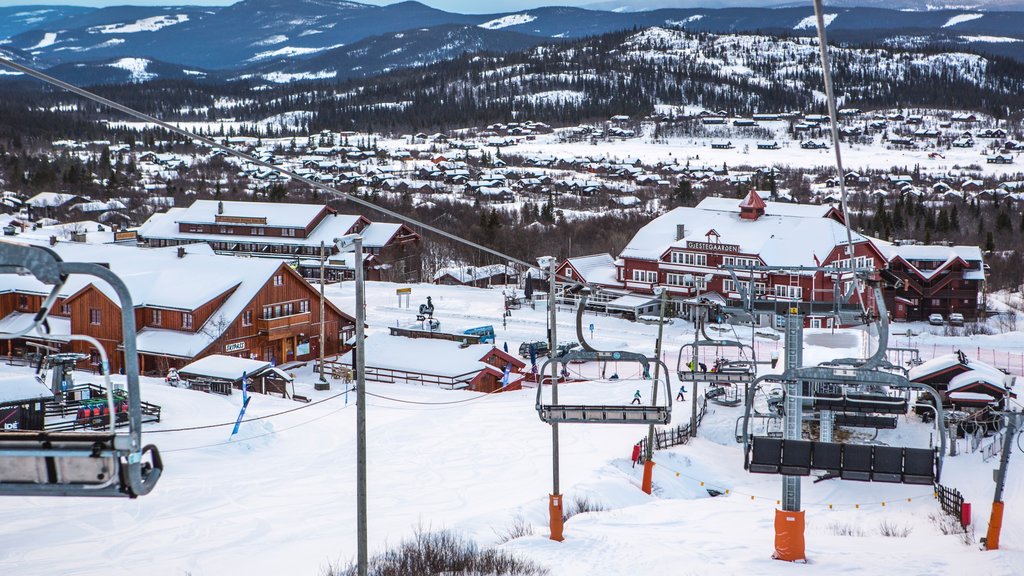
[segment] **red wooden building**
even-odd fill
[[[337,354],[354,331],[354,320],[328,301],[325,310],[325,342],[320,343],[319,293],[283,261],[266,259],[243,259],[216,255],[205,245],[160,249],[58,242],[51,246],[65,261],[99,262],[109,267],[124,280],[132,295],[138,336],[137,344],[142,372],[161,372],[211,354],[225,354],[281,363],[316,358],[322,344],[327,354]],[[121,315],[118,300],[106,284],[92,278],[72,276],[66,284],[50,316],[57,333],[85,334],[96,338],[104,346],[114,372],[123,368]],[[26,322],[51,288],[29,277],[0,275],[0,317],[4,323]],[[92,355],[92,364],[98,364],[98,353],[83,342],[71,342],[70,349]]]

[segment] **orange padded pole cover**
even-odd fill
[[[644,464],[644,468],[642,484],[642,491],[650,495],[652,492],[652,482],[653,470],[655,463],[651,460],[646,460]]]
[[[1004,509],[1004,501],[993,502],[986,539],[986,550],[997,550],[999,547],[999,541]]]
[[[558,494],[552,494],[549,501],[550,529],[550,539],[556,541],[560,542],[564,540],[563,533],[563,508],[562,495]]]
[[[804,537],[805,521],[804,511],[790,511],[776,510],[775,519],[775,550],[773,558],[785,561],[806,561]]]

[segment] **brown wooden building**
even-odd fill
[[[179,246],[201,242],[209,244],[217,253],[235,255],[287,259],[299,265],[307,278],[319,278],[319,260],[322,244],[329,260],[337,256],[334,239],[356,232],[364,237],[363,246],[366,253],[374,256],[373,263],[365,263],[369,277],[386,281],[415,282],[420,280],[421,267],[420,236],[405,224],[372,222],[363,216],[340,214],[326,205],[197,200],[189,208],[173,208],[165,213],[154,214],[139,228],[139,238],[151,247]],[[345,273],[334,267],[334,276]]]
[[[327,355],[344,351],[343,343],[354,333],[354,320],[328,301],[325,307],[325,342],[320,342],[319,293],[284,261],[265,259],[244,259],[214,255],[207,246],[154,249],[121,246],[58,243],[51,247],[67,261],[103,262],[124,280],[132,294],[142,372],[162,372],[211,354],[223,354],[283,363],[316,358],[322,344]],[[119,303],[109,287],[89,277],[76,276],[69,279],[51,315],[55,333],[87,334],[101,341],[114,371],[123,369],[123,336]],[[31,278],[0,276],[0,320],[13,323],[35,312],[50,288]],[[93,366],[99,364],[99,355],[87,343],[72,342],[69,349],[90,354]]]

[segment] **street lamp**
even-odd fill
[[[364,331],[365,317],[364,303],[365,295],[362,242],[364,238],[357,234],[350,234],[334,240],[336,247],[342,253],[353,251],[355,259],[356,325],[356,337],[354,354],[356,373],[357,423],[357,564],[358,576],[367,576],[368,567],[367,522],[366,427],[365,384],[365,351],[364,347],[365,337]]]

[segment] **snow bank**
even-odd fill
[[[495,19],[478,25],[478,27],[492,30],[525,24],[536,20],[536,17],[523,12],[522,14],[518,14],[510,15]]]

